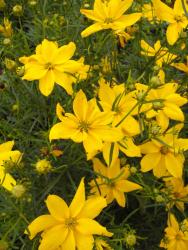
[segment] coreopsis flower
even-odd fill
[[[187,27],[188,23],[188,18],[187,18],[184,10],[182,5],[182,1],[180,0],[176,0],[173,8],[171,8],[161,1],[159,0],[153,0],[153,4],[155,11],[156,14],[159,19],[168,23],[169,23],[166,33],[167,40],[170,45],[174,45],[175,43],[178,39],[184,28],[185,29]]]
[[[141,47],[142,49],[141,54],[145,56],[151,57],[155,57],[155,61],[156,65],[162,68],[163,63],[168,64],[169,64],[178,56],[169,52],[168,48],[164,47],[162,47],[160,42],[159,40],[157,41],[156,42],[153,47],[146,42],[147,41],[141,40]]]
[[[127,27],[132,25],[138,21],[141,17],[142,13],[135,13],[124,15],[124,12],[132,5],[133,1],[134,0],[128,0],[124,1],[120,0],[95,0],[94,5],[94,9],[92,10],[85,9],[81,9],[81,13],[87,17],[88,18],[94,21],[95,23],[90,26],[83,31],[81,32],[82,37],[86,37],[92,34],[101,30],[107,29],[111,29],[115,31],[118,30],[123,30]]]
[[[146,117],[150,119],[155,117],[158,124],[161,128],[163,131],[167,129],[169,125],[169,119],[170,119],[183,122],[184,120],[184,115],[180,107],[187,103],[187,98],[181,97],[179,93],[178,95],[176,92],[178,88],[178,84],[174,83],[167,83],[160,86],[156,89],[151,89],[148,91],[148,87],[147,85],[139,84],[135,84],[136,89],[141,92],[144,93],[148,92],[146,96],[145,99],[148,102],[147,105],[148,110],[146,112]]]
[[[54,87],[55,82],[56,83],[65,89],[70,96],[73,92],[72,83],[76,82],[76,77],[73,75],[81,71],[84,65],[82,61],[76,61],[71,59],[74,54],[76,49],[76,45],[72,42],[67,45],[62,46],[58,48],[58,46],[56,42],[49,41],[45,38],[36,48],[36,54],[28,57],[21,57],[20,60],[25,66],[25,71],[24,76],[21,78],[30,81],[39,80],[39,88],[41,93],[46,96],[50,95]]]
[[[95,250],[113,250],[108,243],[104,240],[100,238],[96,238],[95,241]]]
[[[12,23],[6,18],[4,18],[4,25],[0,25],[0,34],[1,32],[3,36],[7,38],[11,38],[12,34],[13,34]]]
[[[157,136],[150,141],[140,145],[141,151],[145,155],[141,161],[141,172],[147,172],[153,169],[153,174],[158,178],[171,175],[177,178],[181,178],[182,176],[183,164],[185,159],[183,153],[184,151],[188,150],[188,139],[178,138],[178,134],[183,126],[181,123],[169,129],[164,135]]]
[[[2,186],[6,189],[10,191],[12,190],[13,186],[17,185],[16,184],[16,181],[10,174],[6,172],[6,164],[13,164],[11,163],[17,164],[20,162],[22,155],[22,154],[20,151],[16,150],[12,150],[12,149],[14,145],[14,141],[10,141],[0,144],[0,186]]]
[[[112,202],[115,199],[120,206],[125,207],[126,201],[124,192],[125,193],[127,193],[133,191],[138,190],[142,188],[141,186],[133,182],[127,180],[130,174],[129,169],[128,167],[124,167],[120,168],[120,161],[118,158],[114,161],[112,162],[110,166],[105,166],[99,159],[95,158],[91,161],[93,161],[93,168],[97,175],[99,176],[95,179],[97,180],[92,180],[90,183],[92,196],[101,196],[106,198],[108,204]]]
[[[187,202],[188,202],[188,185],[186,186],[184,186],[184,182],[181,178],[177,178],[172,177],[168,178],[164,178],[165,184],[166,187],[165,187],[163,191],[167,193],[169,195],[170,199],[169,204],[168,202],[167,206],[169,209],[173,207],[175,205],[182,213],[184,210],[184,203]]]
[[[187,58],[187,63],[173,63],[172,66],[178,69],[179,70],[180,70],[188,74],[188,55]]]
[[[132,39],[133,37],[128,33],[123,30],[118,30],[114,32],[114,33],[117,37],[119,41],[120,46],[123,48],[125,48],[125,46],[128,40]]]
[[[33,239],[37,234],[42,232],[41,237],[42,238],[40,243],[39,250],[63,250],[67,249],[72,250],[84,250],[82,249],[92,250],[94,242],[93,235],[102,235],[110,237],[113,233],[108,232],[105,227],[101,226],[94,218],[98,216],[104,207],[105,208],[107,205],[106,200],[101,197],[94,197],[86,200],[85,195],[85,191],[84,180],[82,179],[77,190],[75,195],[69,207],[67,205],[63,199],[56,195],[49,195],[46,200],[47,207],[50,214],[41,215],[33,221],[32,221],[27,230],[28,230],[30,239]]]
[[[56,124],[51,128],[49,136],[50,140],[55,139],[72,139],[74,142],[79,143],[83,142],[83,145],[87,153],[90,153],[94,151],[100,151],[103,146],[103,142],[107,141],[108,142],[113,142],[122,139],[122,134],[120,130],[116,128],[111,127],[110,125],[112,122],[113,116],[111,112],[101,112],[98,107],[94,98],[88,101],[85,95],[81,89],[76,95],[73,102],[73,106],[74,114],[69,113],[65,113],[64,116],[59,116],[61,122]]]
[[[179,224],[174,215],[170,213],[168,217],[167,227],[165,230],[165,235],[160,244],[160,247],[169,250],[187,250],[188,248],[188,222],[186,218],[179,226]]]

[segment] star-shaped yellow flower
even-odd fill
[[[20,60],[25,66],[25,75],[21,78],[30,81],[39,80],[39,88],[42,94],[46,96],[50,95],[54,87],[55,82],[56,83],[64,88],[67,92],[67,93],[71,95],[73,91],[72,88],[72,83],[76,82],[76,77],[75,79],[74,74],[78,73],[84,69],[84,65],[82,60],[78,61],[71,60],[72,56],[73,56],[76,49],[75,43],[71,42],[67,45],[62,46],[58,48],[58,46],[56,42],[49,41],[45,38],[42,43],[36,47],[36,54],[28,57],[21,57]]]
[[[81,33],[82,37],[86,37],[92,34],[101,30],[107,29],[111,29],[116,31],[118,30],[122,30],[129,26],[133,25],[135,23],[140,19],[142,14],[140,13],[134,13],[126,15],[124,15],[124,12],[132,5],[133,1],[134,0],[125,0],[127,1],[121,0],[95,0],[94,4],[94,8],[93,10],[81,9],[81,13],[87,17],[88,18],[94,21],[95,23],[87,28]]]
[[[110,166],[105,166],[99,159],[95,158],[93,160],[93,166],[94,170],[98,175],[98,176],[95,181],[93,179],[90,183],[91,188],[91,192],[94,196],[98,196],[101,195],[101,196],[106,198],[108,204],[112,202],[115,199],[120,206],[125,207],[126,201],[124,193],[126,193],[143,188],[141,186],[133,182],[127,180],[130,174],[129,171],[128,167],[126,167],[120,168],[120,162],[119,158],[112,162]]]
[[[42,232],[41,236],[42,238],[40,243],[39,250],[84,250],[82,249],[92,250],[93,248],[94,240],[93,235],[102,235],[110,237],[114,234],[107,231],[105,227],[101,226],[94,218],[98,216],[104,207],[105,208],[107,205],[106,200],[101,197],[95,197],[85,200],[85,191],[84,180],[82,179],[75,195],[69,207],[67,205],[63,199],[56,195],[49,195],[47,198],[46,203],[48,210],[50,214],[41,215],[33,221],[31,223],[28,227],[26,233],[30,232],[29,233],[30,239],[33,239],[37,234]]]

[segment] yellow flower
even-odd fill
[[[128,33],[122,30],[118,30],[113,33],[117,36],[118,40],[119,38],[119,43],[122,48],[124,48],[128,40],[132,39],[133,37]]]
[[[100,238],[96,238],[95,241],[95,250],[113,250],[106,241]]]
[[[8,173],[6,173],[6,164],[10,163],[9,162],[18,164],[20,162],[22,155],[20,151],[16,150],[12,150],[12,149],[14,145],[14,141],[9,141],[2,144],[0,144],[0,185],[1,185],[8,190],[11,191],[14,185],[15,187],[16,183],[16,180]]]
[[[9,38],[11,37],[13,33],[12,24],[7,18],[4,18],[4,26],[0,25],[0,33],[2,33],[4,37]]]
[[[91,193],[95,196],[101,196],[106,198],[108,204],[112,202],[115,199],[120,206],[125,207],[126,201],[124,193],[126,193],[143,188],[141,186],[133,182],[127,180],[130,174],[129,171],[128,167],[126,167],[120,168],[120,161],[118,158],[114,161],[112,163],[110,166],[105,166],[99,159],[95,158],[93,160],[93,166],[94,170],[98,176],[96,180],[92,180],[90,183],[91,189]]]
[[[162,47],[160,42],[159,40],[157,41],[156,42],[153,47],[143,40],[141,40],[141,47],[142,49],[141,54],[145,56],[151,57],[155,57],[156,66],[157,64],[160,67],[162,67],[163,63],[168,64],[170,64],[177,56],[177,55],[170,53],[166,47]]]
[[[167,221],[168,226],[165,230],[165,236],[162,240],[159,246],[168,250],[187,250],[188,248],[188,224],[187,219],[184,220],[180,226],[174,215],[170,213],[168,217],[168,223]]]
[[[169,119],[170,119],[183,122],[184,120],[184,115],[180,107],[187,103],[187,99],[183,97],[182,97],[178,94],[176,92],[178,88],[178,84],[174,83],[167,83],[165,84],[160,86],[156,89],[152,89],[148,91],[148,85],[138,84],[135,85],[137,90],[144,93],[148,92],[145,99],[146,101],[151,102],[146,104],[148,109],[146,113],[146,117],[150,119],[155,117],[158,124],[162,129],[163,131],[167,129],[169,124]]]
[[[186,186],[184,186],[184,183],[182,179],[181,178],[177,178],[171,177],[169,178],[164,178],[165,183],[166,187],[164,190],[164,191],[168,193],[171,199],[168,205],[168,207],[169,209],[173,207],[175,205],[182,213],[184,210],[184,203],[187,202],[188,202],[188,185]]]
[[[88,18],[94,21],[95,23],[87,28],[81,33],[82,37],[86,37],[92,34],[101,30],[107,29],[118,30],[122,30],[129,26],[133,25],[135,23],[141,18],[141,13],[136,13],[125,15],[123,15],[126,10],[132,5],[133,0],[128,0],[124,1],[120,0],[95,0],[94,4],[94,8],[93,10],[81,9],[81,13],[87,17]]]
[[[42,94],[46,96],[50,95],[54,87],[55,82],[56,83],[64,88],[67,92],[70,96],[73,92],[72,87],[72,83],[76,82],[76,78],[72,75],[79,72],[82,68],[84,64],[82,62],[71,60],[71,58],[74,54],[76,48],[75,43],[71,42],[67,45],[61,46],[59,49],[56,42],[49,41],[44,39],[42,43],[36,47],[36,54],[29,57],[21,57],[20,60],[25,66],[25,73],[22,79],[31,81],[35,80],[39,80],[39,88]]]
[[[168,43],[171,45],[173,45],[178,39],[182,31],[187,27],[188,23],[188,19],[185,14],[185,12],[182,5],[182,1],[180,0],[176,0],[174,4],[174,8],[171,8],[169,7],[161,1],[159,0],[153,0],[153,3],[156,14],[159,19],[168,23],[169,23],[166,33]]]
[[[185,159],[184,158],[183,151],[188,150],[188,139],[178,138],[178,134],[182,127],[182,124],[178,124],[170,129],[162,136],[158,136],[153,139],[152,140],[141,145],[141,152],[146,155],[141,159],[141,172],[147,172],[153,169],[153,174],[158,178],[169,175],[173,176],[177,178],[181,178],[182,174],[183,164]]]
[[[40,243],[39,250],[66,250],[64,249],[73,250],[77,249],[80,250],[86,249],[88,250],[92,250],[94,242],[93,235],[104,235],[109,237],[112,236],[112,233],[108,232],[105,227],[101,226],[94,218],[99,215],[103,208],[107,206],[105,199],[101,197],[96,197],[85,200],[85,188],[83,179],[82,179],[75,195],[69,207],[67,205],[63,199],[58,196],[54,195],[49,195],[47,198],[46,203],[48,210],[50,214],[42,215],[35,219],[28,227],[29,235],[30,239],[33,239],[38,233],[42,232],[41,236],[42,238]]]
[[[59,116],[61,122],[56,124],[51,128],[49,136],[50,140],[55,139],[71,139],[76,142],[79,143],[83,142],[83,145],[87,153],[91,153],[92,152],[101,150],[103,145],[103,141],[113,142],[118,140],[122,138],[122,134],[117,128],[113,128],[109,125],[112,121],[113,115],[109,112],[101,112],[98,107],[94,98],[88,101],[85,95],[81,89],[76,95],[73,104],[73,108],[75,115],[66,112],[64,116]]]

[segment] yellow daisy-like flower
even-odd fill
[[[184,210],[184,203],[187,202],[188,202],[188,185],[186,186],[184,186],[184,182],[181,178],[177,178],[172,177],[168,178],[164,178],[165,184],[164,192],[167,192],[171,199],[169,203],[167,205],[169,209],[173,207],[175,205],[182,213]]]
[[[135,92],[135,96],[138,92],[142,93],[146,93],[148,90],[145,100],[150,103],[145,104],[147,105],[146,117],[150,119],[155,117],[158,124],[162,129],[164,131],[168,128],[169,124],[169,119],[170,119],[183,122],[184,120],[184,115],[180,107],[187,103],[187,98],[181,97],[179,93],[178,95],[176,92],[178,88],[178,84],[174,83],[167,83],[160,86],[156,89],[152,89],[148,91],[149,86],[141,84],[135,84],[137,92]]]
[[[81,89],[76,95],[73,102],[73,106],[74,114],[69,113],[65,113],[64,116],[59,116],[61,122],[56,124],[51,128],[49,136],[50,140],[55,139],[71,139],[76,142],[79,143],[83,142],[84,147],[87,153],[92,153],[90,152],[96,151],[96,152],[101,150],[105,141],[110,142],[118,141],[122,138],[122,134],[120,130],[116,128],[111,127],[110,125],[112,122],[113,117],[111,112],[101,112],[98,107],[94,98],[88,101],[85,95]]]
[[[133,0],[128,0],[124,1],[120,0],[95,0],[94,4],[94,8],[93,10],[81,9],[81,13],[87,17],[88,18],[94,21],[95,23],[87,28],[81,33],[82,37],[86,37],[92,34],[101,30],[107,29],[111,29],[116,31],[119,30],[123,30],[127,27],[132,25],[138,21],[141,17],[142,13],[134,13],[126,15],[124,15],[124,13],[127,9],[131,7]]]
[[[170,45],[174,45],[175,43],[178,39],[182,31],[187,27],[188,23],[188,19],[185,14],[185,12],[182,5],[182,1],[180,0],[176,0],[174,4],[174,8],[171,8],[159,0],[153,0],[153,3],[156,15],[160,20],[165,21],[169,24],[166,32],[167,40]],[[188,6],[188,5],[186,3],[184,4]]]
[[[128,167],[126,167],[120,168],[120,160],[118,159],[112,162],[110,166],[105,166],[99,159],[95,158],[93,160],[93,166],[94,170],[98,175],[98,177],[90,182],[91,189],[91,193],[95,196],[101,196],[106,198],[108,204],[112,202],[115,199],[120,206],[125,207],[126,201],[124,193],[126,193],[143,188],[141,186],[133,182],[127,180],[130,174]]]
[[[167,227],[165,230],[165,236],[162,240],[159,246],[168,250],[187,250],[188,248],[188,222],[186,218],[179,226],[179,224],[174,215],[170,213],[168,217]]]
[[[141,172],[147,172],[153,169],[153,174],[158,178],[169,175],[173,176],[177,178],[181,178],[182,174],[184,159],[183,151],[188,150],[188,139],[178,138],[179,131],[183,128],[182,124],[178,124],[170,129],[163,135],[157,137],[148,142],[145,143],[140,146],[142,153],[146,155],[141,159]]]
[[[92,250],[94,242],[93,235],[102,235],[110,237],[114,234],[107,231],[105,227],[101,226],[94,218],[98,216],[104,207],[105,208],[107,205],[106,200],[101,197],[95,197],[85,200],[85,191],[84,180],[82,179],[75,195],[69,207],[67,205],[63,199],[58,196],[54,195],[49,195],[47,198],[46,203],[48,210],[50,214],[42,215],[35,219],[28,227],[29,235],[30,239],[33,239],[38,233],[42,232],[41,236],[42,238],[40,243],[39,250]]]
[[[25,75],[21,78],[30,81],[39,80],[39,88],[42,94],[46,96],[50,95],[54,87],[55,82],[56,83],[64,88],[67,92],[70,96],[73,92],[72,83],[76,82],[76,77],[73,76],[77,74],[84,68],[83,60],[79,61],[70,60],[74,54],[76,49],[76,45],[72,42],[67,45],[62,46],[58,48],[58,46],[56,42],[49,41],[44,39],[42,43],[36,47],[36,54],[28,57],[21,57],[20,60],[25,66]]]
[[[16,180],[8,173],[6,173],[5,164],[13,163],[17,164],[20,162],[22,155],[22,154],[20,151],[16,150],[12,150],[12,149],[14,145],[14,141],[9,141],[0,145],[0,185],[7,189],[7,190],[11,191],[14,185],[15,187],[16,183]]]

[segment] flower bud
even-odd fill
[[[0,10],[3,10],[6,6],[6,4],[4,0],[0,0]]]
[[[14,197],[18,198],[22,197],[25,192],[26,192],[26,188],[21,184],[18,184],[13,187],[11,193],[12,191],[13,196],[16,196]]]
[[[52,168],[53,168],[50,162],[51,161],[49,161],[45,159],[41,160],[40,160],[36,163],[35,167],[38,173],[39,172],[41,174],[45,174],[51,172]]]
[[[154,87],[160,86],[161,84],[161,82],[158,76],[153,76],[150,80],[150,84]]]
[[[6,58],[5,57],[5,62],[4,60],[5,66],[6,68],[11,71],[15,69],[16,65],[16,62],[10,59]]]
[[[136,243],[136,236],[132,233],[128,233],[130,234],[125,235],[125,241],[128,246],[130,246],[130,247],[135,245]]]
[[[14,15],[14,16],[18,16],[18,17],[22,15],[23,14],[23,10],[22,5],[17,4],[17,5],[14,6],[12,10]]]
[[[11,44],[11,39],[10,38],[6,38],[3,40],[3,44],[6,45],[6,46]]]

